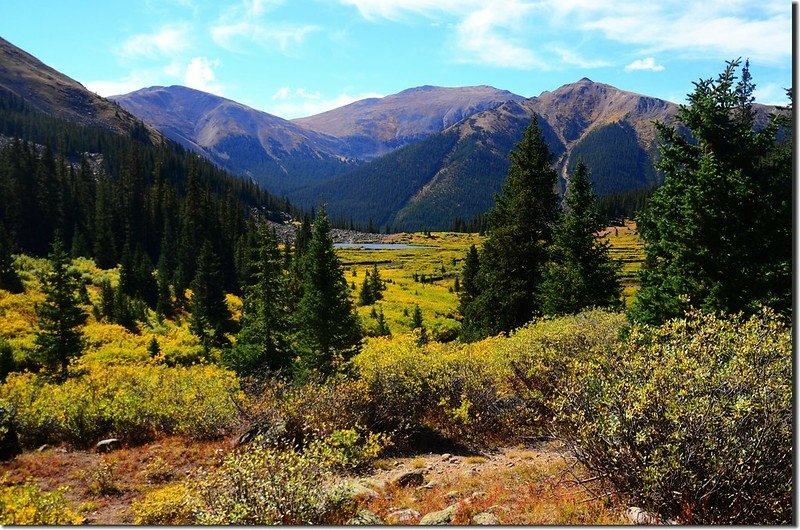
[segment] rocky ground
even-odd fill
[[[509,447],[483,454],[456,454],[433,452],[379,460],[371,469],[359,475],[340,478],[360,504],[361,510],[351,523],[404,525],[417,524],[529,525],[550,524],[623,524],[627,522],[625,509],[552,441],[524,447]],[[179,438],[169,438],[137,447],[122,447],[107,453],[77,450],[66,447],[48,447],[21,455],[1,467],[5,483],[19,483],[31,479],[47,491],[67,486],[67,497],[90,524],[108,525],[131,524],[134,520],[131,503],[152,489],[193,476],[203,469],[219,465],[225,453],[231,450],[235,439],[206,442],[188,442]]]
[[[331,233],[334,243],[383,243],[387,236],[382,234],[367,233],[350,230],[332,228]],[[277,237],[280,242],[294,242],[298,226],[291,223],[277,223],[272,221],[268,221],[270,227],[275,230]]]

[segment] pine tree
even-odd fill
[[[385,318],[382,308],[377,312],[377,336],[391,336],[391,332]]]
[[[373,304],[375,302],[375,298],[373,289],[373,285],[370,279],[370,275],[369,271],[365,271],[365,273],[359,293],[359,306],[365,306]]]
[[[479,255],[476,247],[473,243],[468,250],[462,270],[462,280],[459,286],[460,287],[459,302],[459,308],[462,314],[465,314],[466,309],[470,304],[479,294],[477,283],[477,278],[479,271]]]
[[[496,197],[495,204],[489,214],[489,232],[480,254],[480,264],[477,279],[477,296],[465,306],[462,339],[473,340],[503,332],[508,332],[528,322],[540,309],[536,295],[541,281],[542,269],[547,257],[547,248],[552,240],[552,230],[557,217],[558,198],[555,190],[557,175],[551,164],[551,154],[542,137],[536,116],[534,117],[522,140],[510,154],[510,168],[501,194]]]
[[[157,295],[156,312],[161,318],[166,317],[170,317],[174,315],[174,307],[172,301],[166,255],[162,253],[158,262],[156,277],[157,289]]]
[[[155,335],[152,335],[147,350],[150,357],[153,358],[157,357],[160,354],[161,350],[159,343]]]
[[[383,299],[382,291],[386,288],[381,277],[377,267],[377,264],[373,264],[372,272],[370,276],[370,288],[372,295],[373,302],[379,300]]]
[[[257,374],[264,371],[276,371],[288,368],[291,364],[292,354],[290,336],[290,317],[288,311],[288,290],[286,274],[283,269],[283,261],[275,233],[265,223],[258,231],[255,262],[248,266],[252,271],[252,284],[245,287],[244,309],[242,319],[242,326],[233,349],[223,357],[224,363],[241,374]]]
[[[302,257],[303,285],[303,294],[296,313],[295,325],[299,328],[297,340],[303,355],[303,360],[306,367],[315,369],[324,374],[329,374],[336,370],[339,363],[354,352],[362,336],[359,318],[349,298],[349,289],[333,245],[328,218],[322,206],[314,224],[312,239]]]
[[[414,304],[414,310],[412,314],[412,329],[423,328],[423,318],[421,309],[418,304]]]
[[[580,161],[571,176],[564,200],[565,211],[555,232],[553,244],[550,248],[550,261],[546,264],[539,293],[542,313],[554,315],[577,313],[586,308],[595,307],[619,308],[621,291],[617,275],[621,264],[609,258],[609,242],[600,241],[595,234],[605,226],[597,208],[597,200],[592,190],[587,168]]]
[[[199,338],[207,353],[211,346],[223,346],[226,342],[224,334],[228,329],[230,322],[230,315],[226,302],[218,260],[209,241],[205,239],[197,258],[195,277],[191,283],[192,295],[190,306],[191,311],[190,326],[190,331]]]
[[[11,252],[11,240],[8,236],[4,227],[0,224],[0,288],[15,293],[20,293],[24,291],[23,286],[14,266],[14,262]]]
[[[731,61],[716,80],[708,79],[697,82],[687,105],[680,107],[676,118],[692,133],[688,140],[678,127],[658,124],[661,158],[658,166],[665,176],[663,185],[654,194],[639,219],[639,229],[645,245],[645,262],[641,275],[641,285],[630,314],[634,320],[654,323],[682,315],[690,307],[718,313],[755,312],[764,304],[791,315],[792,283],[792,212],[791,129],[788,117],[775,115],[767,127],[756,131],[753,104],[753,84],[747,63],[741,68],[741,76],[737,82],[738,61]],[[787,141],[779,142],[782,134]]]
[[[52,372],[60,371],[60,379],[65,380],[70,359],[81,355],[83,348],[83,337],[79,327],[85,324],[88,316],[79,304],[78,293],[80,285],[80,275],[72,268],[60,238],[56,236],[49,258],[50,271],[41,278],[45,301],[35,307],[40,330],[35,335],[35,343],[38,349],[37,354],[42,363]]]

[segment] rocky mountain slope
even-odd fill
[[[508,101],[521,101],[525,98],[507,91],[484,86],[450,87],[424,86],[413,88],[382,98],[364,99],[345,106],[312,116],[293,120],[293,122],[314,130],[342,139],[347,142],[353,152],[360,158],[371,159],[439,132],[476,113],[495,108]]]
[[[224,168],[255,180],[271,191],[285,194],[298,187],[324,180],[354,166],[346,143],[331,136],[313,131],[278,117],[221,97],[181,86],[146,88],[124,95],[110,97],[123,107],[155,127],[168,137],[205,156]]]
[[[69,120],[85,126],[98,127],[117,133],[133,133],[149,135],[154,140],[161,137],[153,129],[143,126],[140,120],[111,102],[91,92],[78,82],[46,65],[36,58],[0,37],[0,90],[4,90],[24,100],[36,110],[52,116]]]
[[[301,192],[302,200],[310,202],[326,200],[333,215],[353,212],[356,204],[369,202],[375,197],[398,192],[399,183],[417,182],[413,190],[406,187],[402,200],[380,203],[368,213],[374,222],[404,229],[448,228],[456,218],[467,220],[491,207],[494,194],[500,191],[508,166],[508,153],[521,138],[533,115],[539,116],[539,123],[563,180],[579,158],[591,169],[596,191],[601,194],[649,186],[659,180],[652,167],[656,153],[654,120],[672,122],[678,105],[662,100],[627,92],[585,78],[528,100],[506,102],[496,108],[478,113],[410,147],[394,152],[331,181]],[[421,165],[426,168],[424,176],[419,174]],[[388,175],[387,167],[396,168]],[[368,217],[362,212],[361,222]]]

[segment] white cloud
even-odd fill
[[[152,86],[155,82],[153,77],[145,73],[139,72],[132,72],[132,73],[118,80],[95,80],[86,82],[85,85],[87,89],[101,96],[106,97],[126,94],[147,86]]]
[[[222,86],[215,82],[216,77],[214,69],[220,66],[219,60],[202,57],[195,57],[190,61],[185,70],[184,79],[185,86],[206,92],[222,95],[223,90]]]
[[[362,17],[371,21],[382,19],[397,21],[402,20],[408,13],[431,17],[437,14],[450,14],[463,15],[480,8],[483,2],[471,0],[341,0],[342,4],[356,7]]]
[[[513,34],[520,29],[521,22],[530,10],[530,6],[515,0],[492,2],[466,16],[457,26],[457,40],[459,51],[458,62],[525,69],[535,67],[546,67],[545,63],[531,50],[520,44]]]
[[[786,95],[785,88],[776,83],[769,83],[762,85],[757,85],[754,93],[755,101],[762,104],[784,106],[788,105],[789,101]]]
[[[607,66],[611,63],[607,61],[598,59],[593,60],[582,57],[578,53],[560,45],[554,44],[547,47],[559,58],[561,63],[571,66],[576,66],[582,68],[598,68]]]
[[[282,53],[287,53],[295,46],[303,43],[307,35],[320,29],[317,25],[303,25],[277,24],[269,25],[244,21],[227,24],[219,24],[211,28],[212,38],[218,45],[231,51],[238,51],[237,42],[243,40],[250,41],[265,47],[271,47],[276,46]]]
[[[224,93],[224,87],[216,81],[216,75],[214,69],[221,65],[219,60],[202,57],[196,57],[186,62],[174,61],[160,68],[149,68],[137,69],[117,80],[95,80],[86,82],[85,86],[90,90],[104,97],[129,93],[147,87],[161,85],[181,84],[199,90],[220,95]]]
[[[782,0],[763,0],[758,3],[740,1],[708,0],[701,2],[686,2],[682,0],[663,0],[659,2],[645,2],[630,0],[612,0],[604,2],[588,2],[584,0],[545,0],[559,19],[581,30],[597,31],[612,41],[640,46],[643,53],[673,52],[692,57],[730,59],[741,56],[765,62],[781,62],[791,58],[792,43],[790,5]]]
[[[656,63],[655,57],[648,57],[643,59],[638,59],[625,66],[624,70],[627,72],[636,71],[646,71],[659,72],[665,70],[664,66]]]
[[[372,93],[365,93],[353,95],[344,92],[332,97],[324,97],[319,91],[312,91],[302,88],[281,87],[272,95],[270,104],[261,107],[266,107],[266,112],[288,119],[310,116],[349,104],[362,99],[384,97],[384,94]]]
[[[138,34],[128,37],[119,47],[116,51],[117,55],[124,58],[154,58],[166,56],[175,56],[181,54],[189,48],[190,25],[185,23],[179,23],[164,26],[155,32]]]
[[[409,15],[423,16],[434,19],[433,24],[440,24],[439,18],[455,19],[456,62],[515,68],[547,67],[533,50],[523,44],[526,33],[525,19],[535,9],[536,4],[522,0],[352,0],[340,0],[343,4],[355,7],[363,18],[372,21],[383,19],[402,22]]]
[[[312,24],[296,24],[264,19],[264,15],[270,12],[283,3],[283,0],[242,0],[242,2],[231,6],[225,11],[211,28],[211,37],[216,44],[230,51],[236,52],[246,50],[248,45],[254,43],[265,48],[272,48],[277,47],[283,54],[288,54],[298,46],[303,43],[308,35],[322,28]]]

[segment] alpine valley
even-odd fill
[[[658,155],[654,121],[672,123],[678,104],[626,91],[585,78],[530,98],[488,86],[452,87],[420,86],[381,98],[364,99],[314,116],[287,120],[215,95],[180,86],[146,88],[104,100],[4,40],[0,44],[0,85],[39,111],[87,126],[98,126],[113,132],[132,131],[157,141],[161,135],[201,155],[228,172],[248,178],[273,195],[286,196],[292,203],[307,209],[325,202],[332,219],[397,230],[450,229],[456,221],[469,221],[486,212],[500,190],[508,168],[508,154],[536,115],[560,175],[560,192],[565,188],[567,175],[581,159],[590,171],[593,187],[599,195],[646,189],[661,182],[652,165]],[[761,122],[772,108],[756,105]]]

